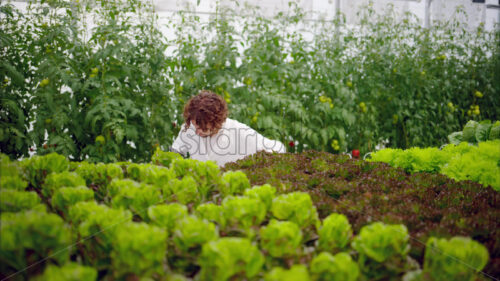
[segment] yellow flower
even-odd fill
[[[479,98],[482,98],[483,96],[483,94],[481,92],[477,91],[475,91],[475,96]]]
[[[99,70],[96,66],[95,68],[92,68],[91,73],[94,74],[98,74]]]
[[[347,81],[346,85],[348,86],[346,87],[352,88],[353,86],[352,82],[351,81]]]
[[[49,79],[47,78],[45,79],[44,79],[40,82],[40,86],[43,87],[47,86],[49,83]]]

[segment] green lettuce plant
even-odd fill
[[[269,272],[265,274],[264,279],[266,281],[279,281],[283,280],[296,281],[308,281],[312,280],[309,275],[306,265],[293,265],[289,270],[279,267],[275,267]]]
[[[196,205],[201,201],[201,196],[198,190],[198,185],[194,178],[190,176],[185,176],[180,180],[176,178],[170,180],[166,186],[163,186],[163,194],[168,201],[176,201],[182,204],[186,204],[193,203]]]
[[[177,222],[184,217],[188,216],[188,210],[186,206],[178,203],[171,203],[167,204],[161,204],[150,206],[147,211],[148,213],[148,218],[152,224],[162,227],[166,229],[168,234],[171,235],[176,228]]]
[[[36,192],[20,191],[13,189],[2,189],[0,192],[0,212],[17,212],[31,209],[36,206],[38,206],[41,202],[40,198]]]
[[[124,177],[123,170],[119,165],[115,164],[106,164],[102,163],[94,164],[83,161],[82,160],[75,170],[75,172],[85,179],[87,186],[96,185],[100,187],[108,185],[113,179],[121,179]]]
[[[55,153],[51,153],[44,156],[38,156],[36,155],[31,158],[21,161],[21,165],[24,167],[27,174],[27,177],[32,185],[36,188],[40,188],[45,180],[46,176],[52,173],[60,173],[69,170],[69,162],[65,156]]]
[[[115,276],[123,276],[127,274],[132,273],[138,276],[146,277],[150,277],[156,274],[164,274],[164,267],[166,262],[167,242],[167,234],[165,230],[155,226],[142,223],[128,222],[117,226],[112,243],[112,250],[110,254],[112,261],[112,266]]]
[[[266,209],[264,203],[257,199],[241,196],[227,196],[223,201],[221,205],[223,209],[225,220],[227,224],[226,226],[234,230],[239,230],[244,232],[251,236],[253,235],[253,231],[251,231],[251,227],[260,225],[266,216]]]
[[[320,222],[318,216],[316,209],[313,204],[310,195],[304,192],[291,192],[293,193],[283,194],[275,197],[272,202],[271,212],[274,217],[280,220],[288,220],[294,222],[302,229],[306,228],[310,226],[319,227]]]
[[[484,268],[488,261],[489,257],[487,249],[481,244],[467,237],[455,237],[449,239],[430,237],[427,242],[426,245],[422,276],[431,280],[461,280],[468,281],[477,280],[479,272]]]
[[[214,204],[215,203],[204,203],[197,206],[196,211],[197,215],[202,218],[212,222],[216,223],[223,229],[225,228],[226,224],[226,219],[224,215],[224,209],[222,206]]]
[[[407,255],[410,249],[409,241],[409,235],[406,226],[402,225],[387,225],[380,222],[376,222],[362,227],[360,233],[354,239],[351,244],[352,248],[358,252],[359,256],[358,261],[361,271],[368,278],[387,278],[395,276],[407,270]]]
[[[225,237],[214,241],[209,242],[203,245],[201,254],[199,258],[199,264],[201,268],[199,275],[200,280],[216,280],[225,281],[234,278],[252,278],[259,274],[264,263],[264,257],[257,247],[249,240],[245,238]]]
[[[112,243],[115,238],[115,233],[119,225],[132,221],[132,213],[128,210],[110,208],[104,205],[97,204],[94,200],[90,202],[79,202],[69,208],[69,213],[68,220],[71,221],[79,238],[81,239],[80,246],[83,253],[83,257],[86,262],[98,268],[107,268],[112,264],[109,256],[112,249]]]
[[[149,185],[142,185],[138,187],[126,185],[120,188],[117,194],[113,197],[111,201],[111,205],[115,208],[123,208],[131,210],[135,214],[140,216],[143,220],[147,218],[147,209],[151,206],[163,202],[163,198],[161,193],[156,187]]]
[[[246,189],[250,188],[250,183],[245,173],[241,171],[226,171],[222,176],[223,183],[220,187],[220,192],[224,197],[230,195],[242,194]]]
[[[38,281],[93,281],[97,280],[98,273],[96,269],[88,266],[84,266],[73,262],[69,262],[61,266],[49,264],[42,274],[32,279]]]
[[[271,220],[268,225],[260,229],[260,243],[261,249],[266,251],[271,256],[277,258],[284,258],[294,256],[300,253],[301,251],[302,234],[300,228],[295,223],[287,221],[283,221]]]
[[[360,275],[360,271],[357,263],[352,260],[351,256],[347,253],[343,252],[339,253],[334,256],[328,252],[322,252],[311,261],[310,266],[310,270],[313,280],[322,281],[357,281]]]
[[[171,152],[165,152],[163,151],[158,147],[153,154],[151,158],[152,163],[156,165],[161,165],[165,167],[170,167],[170,165],[174,160],[183,158],[182,157],[182,156],[177,153]]]
[[[194,248],[200,247],[204,244],[210,241],[215,240],[219,237],[218,231],[215,225],[212,223],[194,216],[187,216],[178,220],[175,226],[173,233],[173,242],[180,251],[187,253]]]
[[[52,197],[55,191],[62,187],[69,187],[86,186],[85,180],[75,172],[65,171],[60,173],[53,173],[48,175],[42,187],[42,194],[48,198]]]
[[[90,189],[85,186],[78,186],[76,187],[63,187],[57,190],[52,197],[51,202],[52,206],[57,210],[64,212],[62,213],[67,213],[69,207],[81,201],[94,201],[94,192]]]
[[[319,237],[317,246],[320,250],[334,253],[340,251],[346,247],[349,243],[351,239],[353,234],[351,226],[348,220],[345,215],[339,214],[332,214],[323,220],[322,224],[319,229],[318,232]]]
[[[0,267],[3,272],[9,272],[13,273],[24,269],[28,266],[42,260],[57,261],[60,265],[67,261],[72,250],[72,245],[73,239],[70,227],[58,215],[51,213],[47,213],[42,209],[38,209],[14,213],[4,212],[0,213],[0,219],[2,223],[0,225]],[[29,260],[25,257],[30,251],[33,255]]]
[[[257,186],[253,186],[252,188],[244,190],[244,195],[251,198],[255,198],[260,200],[264,203],[266,207],[266,211],[268,211],[271,209],[272,201],[275,196],[276,192],[276,188],[268,184],[263,184],[265,185]]]

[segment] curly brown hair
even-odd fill
[[[228,115],[228,109],[226,101],[220,96],[211,91],[206,90],[202,90],[199,94],[189,99],[184,108],[183,116],[186,124],[185,129],[186,131],[190,126],[193,120],[201,130],[206,131],[210,128],[212,136],[220,130]]]

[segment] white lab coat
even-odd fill
[[[279,141],[269,139],[264,137],[248,126],[230,118],[226,118],[226,120],[217,134],[207,137],[200,137],[195,132],[193,124],[184,132],[185,124],[183,124],[178,136],[172,145],[172,150],[179,152],[185,156],[189,154],[190,158],[203,161],[214,160],[220,168],[229,162],[233,162],[260,151],[284,153],[286,152],[285,146]]]

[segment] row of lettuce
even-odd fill
[[[366,225],[355,235],[345,215],[333,213],[321,221],[308,193],[300,192],[286,192],[269,185],[251,186],[245,174],[240,171],[221,172],[215,163],[183,159],[173,153],[157,151],[148,165],[125,162],[110,164],[90,164],[86,162],[70,162],[64,156],[53,154],[12,162],[5,156],[1,157],[1,185],[0,266],[2,277],[33,278],[40,280],[94,280],[109,277],[120,279],[135,277],[160,280],[243,280],[377,280],[401,277],[408,280],[475,280],[488,261],[489,255],[484,245],[465,237],[446,239],[430,237],[427,241],[424,261],[422,266],[408,255],[410,249],[408,229],[403,225],[393,225],[376,222]]]
[[[450,144],[443,146],[441,149],[433,147],[427,148],[420,148],[416,147],[405,150],[388,148],[380,150],[372,154],[370,161],[383,162],[387,163],[394,167],[399,167],[404,169],[408,172],[426,172],[441,173],[455,180],[471,180],[482,184],[486,186],[491,185],[496,191],[500,191],[500,140],[480,142],[476,145],[466,142],[462,142],[458,145]]]

